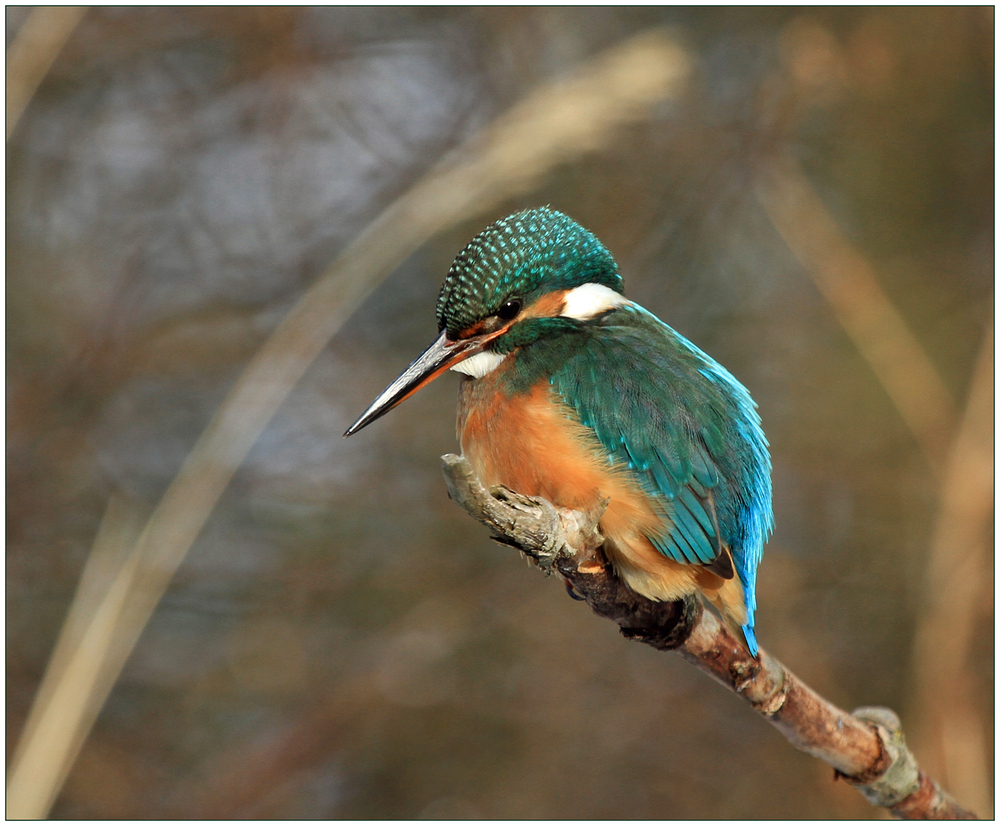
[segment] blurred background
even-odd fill
[[[994,298],[993,8],[744,9],[722,8],[92,8],[69,32],[7,144],[7,751],[9,764],[110,502],[141,527],[250,361],[297,300],[381,214],[458,156],[474,167],[478,134],[555,80],[598,65],[602,54],[660,26],[688,61],[683,80],[578,150],[555,153],[519,191],[503,189],[452,214],[373,282],[269,422],[188,550],[126,663],[51,808],[56,818],[865,818],[879,814],[853,790],[680,658],[628,642],[448,501],[438,458],[454,449],[454,378],[444,377],[350,441],[340,433],[435,335],[434,300],[452,258],[485,224],[519,208],[550,204],[594,231],[618,258],[629,294],[727,366],[756,397],[773,452],[776,529],[759,572],[760,642],[833,703],[894,707],[923,768],[983,817],[993,813],[992,331]],[[7,7],[8,56],[32,10]]]

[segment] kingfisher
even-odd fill
[[[756,406],[748,391],[721,365],[646,309],[625,297],[617,262],[595,235],[564,214],[546,207],[517,212],[488,226],[459,253],[446,276],[435,307],[439,336],[372,404],[343,435],[349,436],[375,420],[449,369],[460,374],[457,433],[462,452],[487,490],[495,484],[569,508],[590,512],[607,503],[599,524],[608,561],[631,590],[654,601],[678,600],[700,592],[742,631],[750,654],[759,654],[754,629],[756,571],[773,524],[769,452]]]

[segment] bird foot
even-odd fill
[[[605,569],[604,565],[596,559],[593,558],[589,560],[585,560],[578,565],[577,570],[579,573],[589,575],[595,575],[604,573]]]

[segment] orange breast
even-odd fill
[[[611,463],[595,434],[577,420],[571,409],[553,396],[548,385],[543,383],[524,395],[507,396],[498,385],[507,364],[481,379],[463,381],[460,397],[458,431],[461,449],[486,487],[499,484],[526,495],[539,496],[559,506],[588,511],[606,498],[610,501],[599,526],[609,541],[605,547],[612,564],[633,590],[655,600],[671,600],[701,590],[715,601],[717,591],[729,583],[698,566],[680,564],[661,554],[646,537],[663,531],[670,513],[655,507],[626,469]],[[742,613],[742,594],[737,591],[739,606],[727,613]]]

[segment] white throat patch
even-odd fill
[[[565,304],[560,316],[583,321],[591,319],[613,308],[632,303],[622,295],[603,285],[595,283],[588,283],[568,291],[565,296]]]
[[[486,351],[482,351],[452,366],[450,370],[462,373],[473,378],[481,378],[496,369],[503,361],[506,355]]]

